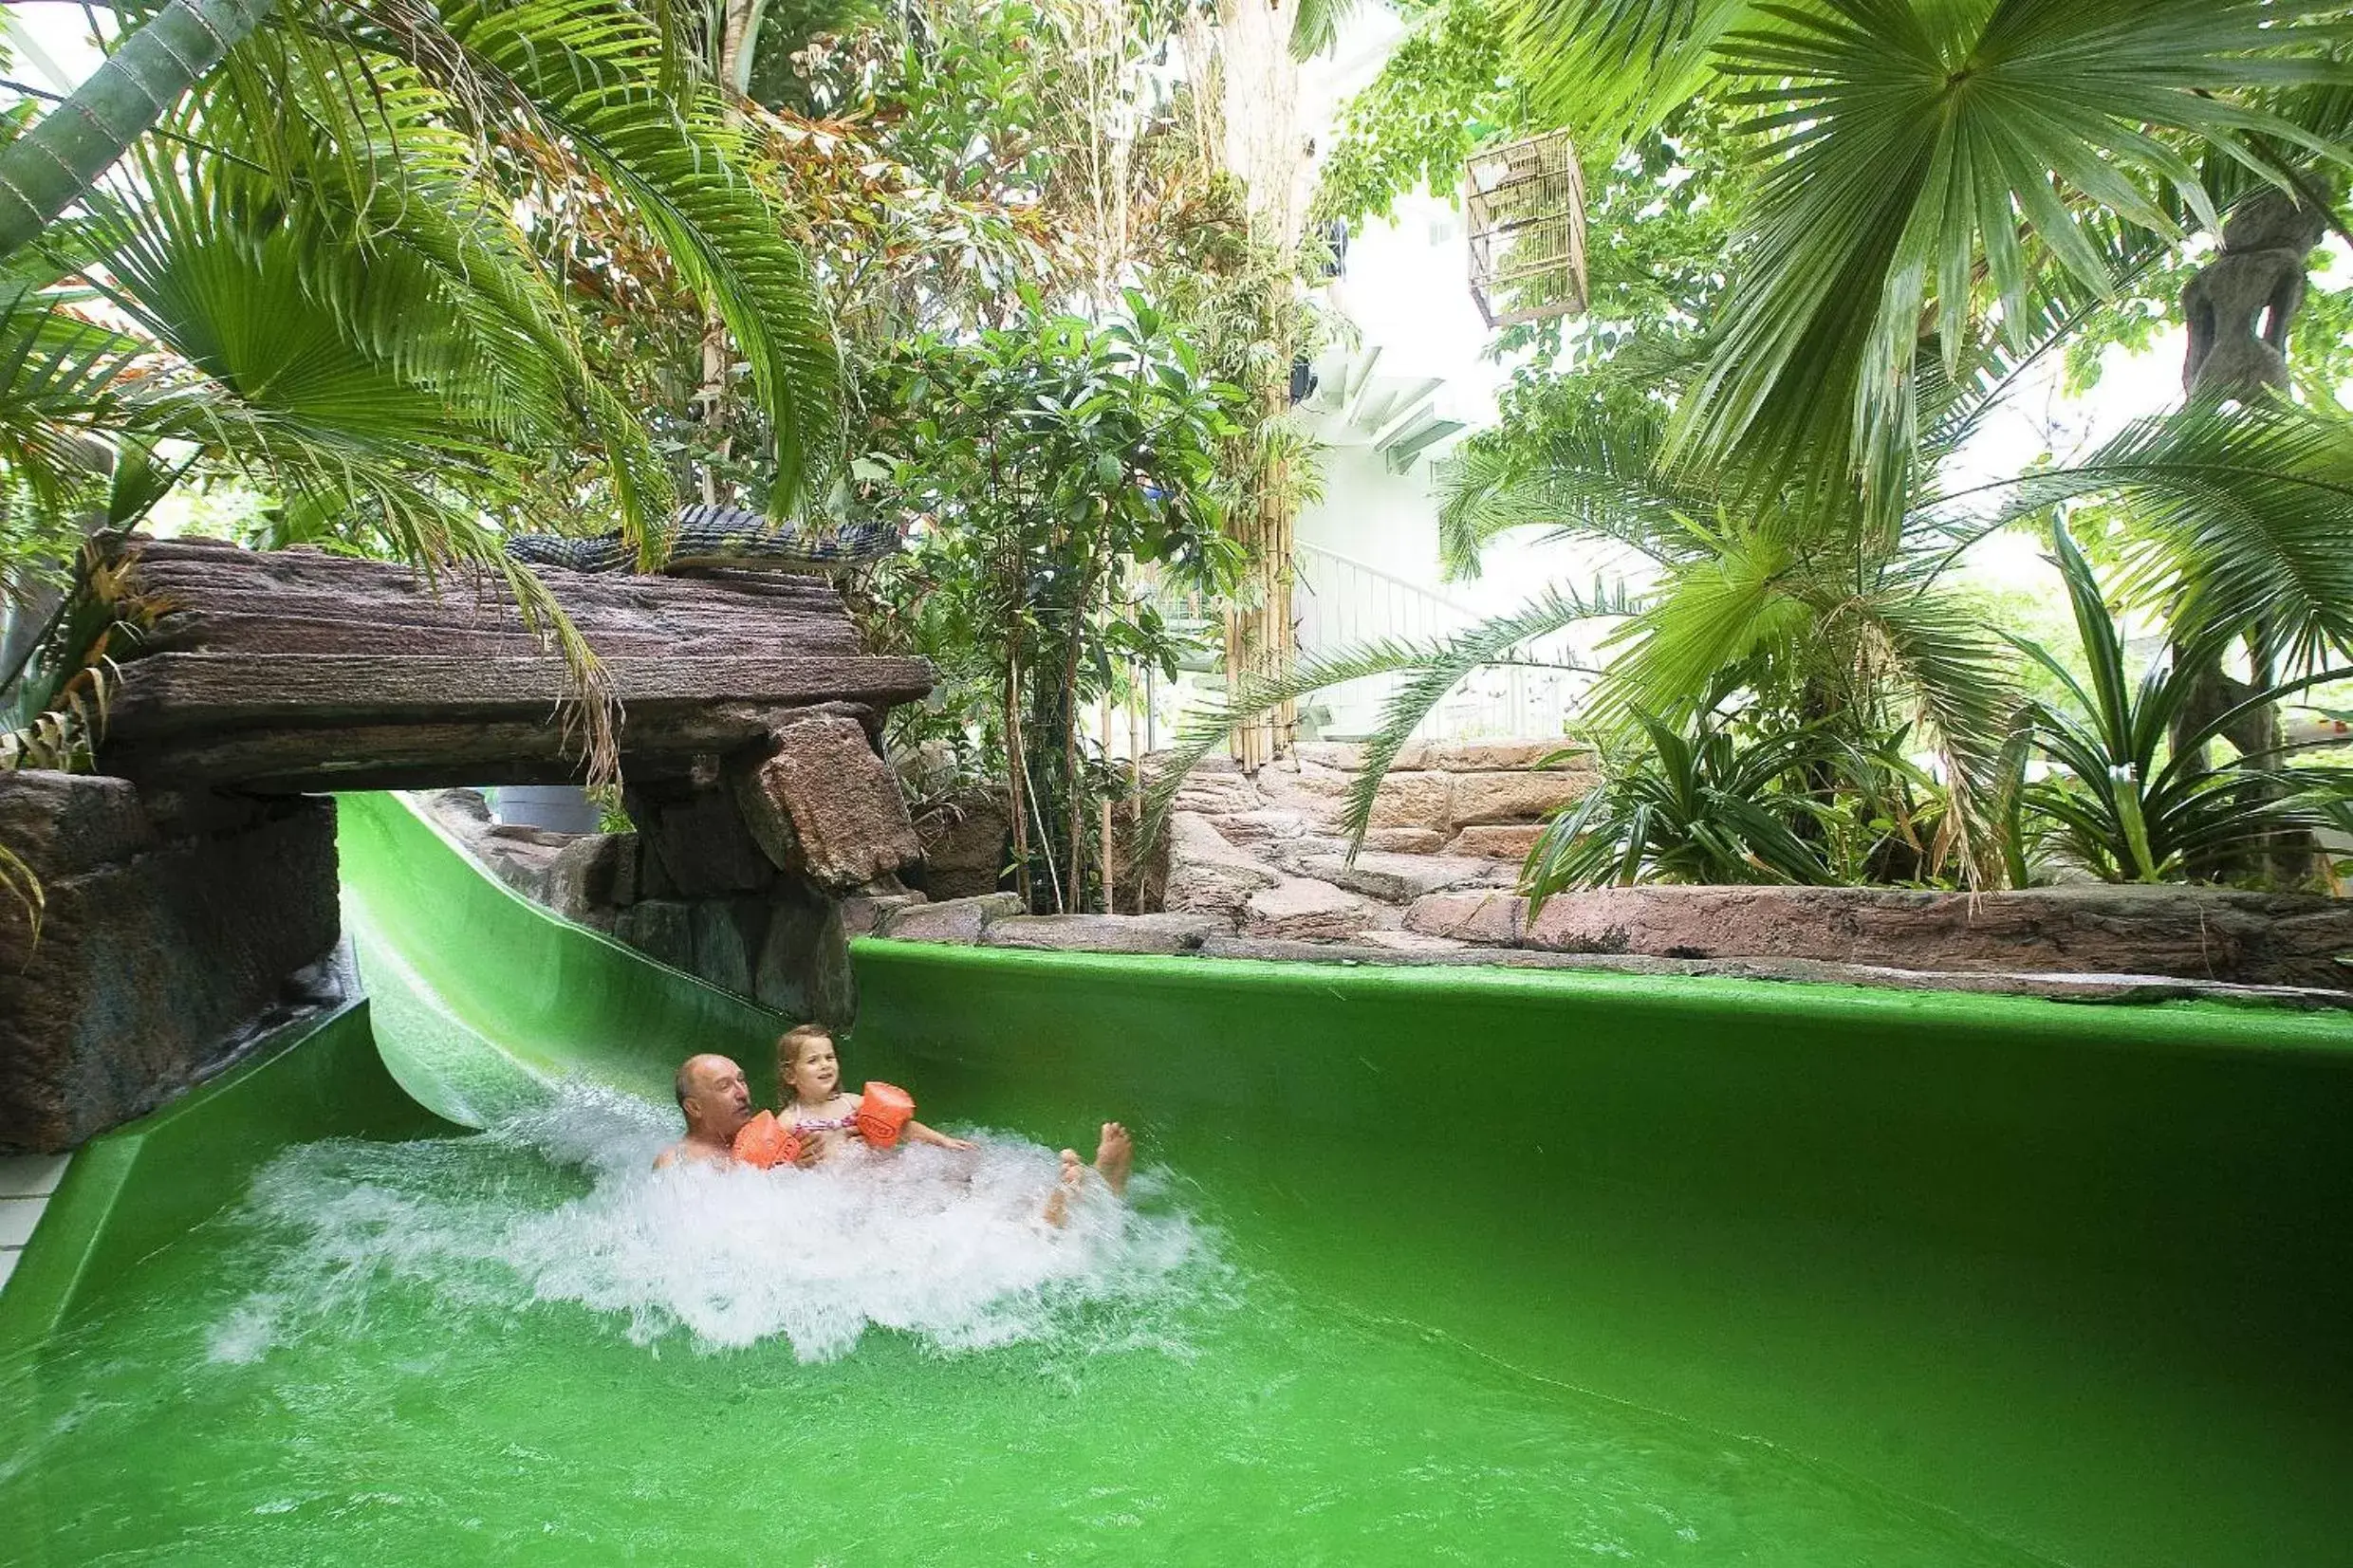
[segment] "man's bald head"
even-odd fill
[[[691,1134],[720,1141],[730,1140],[750,1116],[750,1103],[748,1086],[741,1067],[730,1058],[715,1054],[697,1054],[681,1064],[674,1079],[674,1090]]]

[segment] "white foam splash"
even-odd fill
[[[1130,1190],[1145,1207],[1116,1203],[1095,1188],[1058,1230],[1040,1217],[1058,1165],[1051,1150],[983,1131],[971,1153],[917,1146],[882,1157],[858,1151],[816,1171],[684,1164],[655,1173],[652,1157],[676,1135],[675,1116],[602,1089],[569,1084],[549,1104],[474,1137],[384,1146],[338,1140],[287,1151],[258,1176],[247,1215],[294,1242],[211,1337],[215,1360],[253,1361],[289,1332],[364,1322],[376,1284],[388,1276],[426,1282],[449,1310],[512,1309],[529,1302],[572,1302],[615,1318],[641,1344],[684,1328],[702,1348],[743,1347],[782,1336],[803,1360],[831,1359],[850,1352],[870,1324],[908,1332],[944,1350],[970,1350],[1044,1336],[1081,1305],[1165,1295],[1180,1276],[1213,1264],[1199,1228],[1183,1215],[1153,1205],[1149,1171]]]

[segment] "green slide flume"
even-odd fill
[[[1427,1562],[2189,1568],[2353,1559],[2353,1031],[2343,1014],[2052,1002],[1663,977],[1285,965],[855,943],[862,1008],[843,1068],[910,1087],[925,1120],[981,1145],[820,1171],[648,1171],[675,1129],[670,1073],[693,1050],[723,1050],[764,1078],[780,1018],[550,915],[498,884],[402,799],[342,801],[345,916],[368,999],[80,1153],[0,1307],[0,1556],[43,1568],[103,1561],[672,1562],[725,1551],[783,1562]],[[1058,1145],[1086,1150],[1107,1116],[1136,1129],[1142,1172],[1125,1206],[1090,1188],[1066,1231],[1038,1217]],[[690,1479],[729,1478],[710,1506],[681,1506]]]

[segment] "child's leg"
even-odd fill
[[[1105,1122],[1102,1128],[1093,1170],[1102,1178],[1115,1196],[1122,1196],[1134,1165],[1133,1139],[1121,1123]],[[1073,1149],[1061,1151],[1062,1166],[1056,1187],[1047,1199],[1042,1215],[1048,1223],[1059,1227],[1066,1223],[1069,1204],[1084,1184],[1087,1169]]]

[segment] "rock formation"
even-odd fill
[[[1379,788],[1364,846],[1351,860],[1341,822],[1362,752],[1352,745],[1305,742],[1251,778],[1222,758],[1206,763],[1186,780],[1176,798],[1166,838],[1168,863],[1162,909],[1216,915],[1243,936],[1270,939],[1400,942],[1404,909],[1418,897],[1449,887],[1509,887],[1547,815],[1580,798],[1594,781],[1590,772],[1555,758],[1563,742],[1511,741],[1415,744],[1402,752]]]
[[[24,907],[0,896],[0,1149],[60,1153],[114,1125],[153,1109],[231,1061],[268,1029],[325,1000],[318,968],[338,941],[333,802],[325,800],[234,801],[200,792],[147,795],[117,777],[0,771],[0,838],[40,876],[46,899],[36,943]]]
[[[47,887],[47,914],[36,948],[23,910],[0,904],[0,1148],[63,1149],[156,1106],[219,1063],[282,1005],[289,976],[326,955],[338,936],[333,806],[314,791],[577,782],[583,764],[558,707],[573,688],[565,663],[527,631],[500,579],[425,581],[406,567],[300,550],[260,554],[214,542],[130,540],[133,586],[163,606],[150,636],[125,652],[98,759],[108,778],[0,774],[0,835]],[[843,899],[879,919],[920,849],[878,740],[888,705],[925,694],[931,672],[921,660],[864,656],[837,590],[820,580],[760,573],[639,577],[544,571],[541,578],[597,652],[623,711],[617,737],[635,834],[566,837],[494,827],[477,798],[454,826],[504,874],[559,911],[792,1017],[847,1021],[856,1005],[843,940]]]

